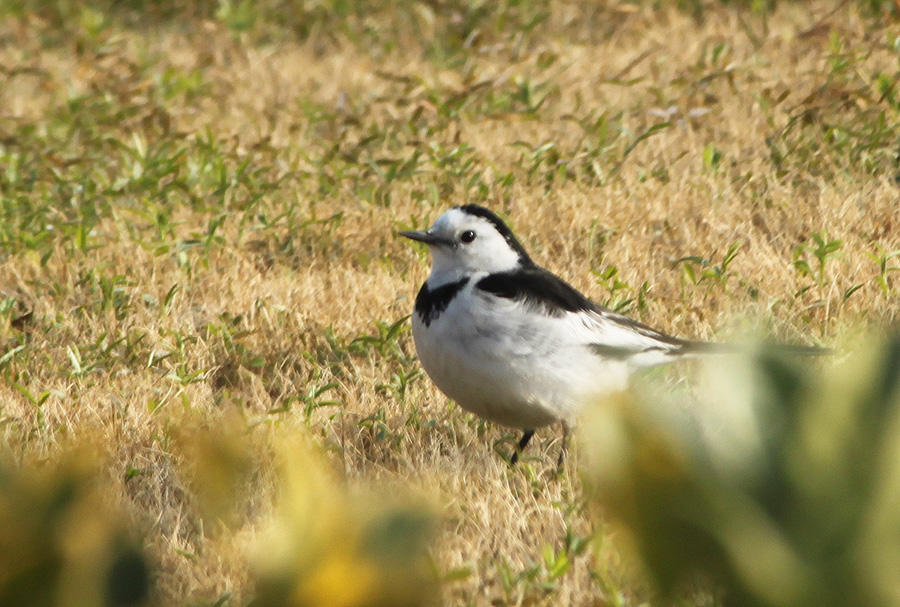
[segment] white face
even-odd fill
[[[432,227],[425,232],[409,232],[402,235],[428,244],[433,258],[433,266],[429,282],[433,287],[456,280],[463,276],[478,272],[490,273],[511,270],[519,265],[522,253],[516,250],[492,222],[484,217],[472,214],[458,208],[453,208],[441,215]]]

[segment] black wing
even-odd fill
[[[558,317],[570,312],[591,312],[608,321],[657,342],[651,349],[681,350],[703,349],[706,345],[698,342],[691,342],[667,335],[637,321],[618,314],[589,300],[573,287],[552,273],[539,267],[533,267],[495,273],[483,278],[476,284],[476,288],[499,297],[520,301],[550,316]],[[623,348],[630,355],[646,348],[641,346],[630,345]],[[604,349],[610,347],[598,344],[598,348]]]
[[[560,316],[567,312],[575,312],[597,309],[596,305],[579,293],[576,289],[553,274],[541,268],[534,267],[494,273],[487,276],[478,281],[475,288],[499,297],[519,301],[536,308],[551,316]]]
[[[665,334],[637,321],[614,312],[589,300],[573,287],[552,273],[539,267],[527,267],[509,271],[491,274],[477,282],[475,288],[498,297],[520,301],[550,316],[559,317],[570,312],[590,311],[606,321],[650,340],[651,344],[629,343],[621,344],[599,343],[592,344],[592,348],[599,354],[612,358],[629,358],[637,353],[658,350],[677,355],[725,354],[738,352],[742,349],[736,345],[711,342],[704,342],[685,340]],[[812,346],[769,344],[766,348],[789,355],[829,355],[835,353],[831,349]]]

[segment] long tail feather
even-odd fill
[[[676,352],[686,354],[695,354],[699,355],[736,353],[747,351],[747,347],[734,344],[711,342],[691,342],[684,342]],[[836,354],[836,350],[826,347],[777,343],[764,343],[761,348],[771,352],[782,354],[800,356],[828,356]]]

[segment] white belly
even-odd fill
[[[460,304],[461,296],[473,298],[470,285],[427,328],[413,315],[413,334],[421,363],[438,388],[465,409],[491,421],[518,428],[532,429],[560,421],[571,421],[584,405],[627,386],[629,368],[622,361],[604,361],[591,351],[582,335],[573,335],[571,319],[517,313],[517,303],[493,297],[490,303],[480,297],[468,300],[476,305],[465,307]]]

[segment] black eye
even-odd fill
[[[467,230],[461,234],[460,239],[463,243],[470,243],[476,239],[476,233],[472,230]]]

